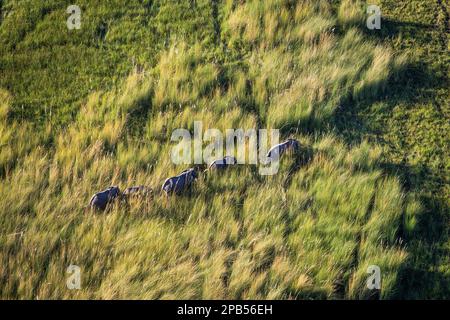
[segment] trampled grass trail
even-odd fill
[[[351,144],[333,132],[336,114],[361,102],[372,101],[386,92],[388,82],[403,79],[407,58],[369,37],[359,27],[366,20],[360,1],[343,1],[332,6],[326,1],[213,1],[131,1],[125,7],[79,1],[87,15],[81,32],[71,36],[54,20],[61,15],[59,1],[30,2],[22,8],[6,0],[4,6],[12,13],[2,20],[0,40],[22,53],[30,48],[44,51],[46,45],[57,46],[50,54],[62,58],[58,46],[68,49],[80,78],[72,82],[60,73],[54,73],[64,89],[59,91],[48,77],[32,84],[28,94],[17,88],[1,90],[0,127],[1,136],[0,181],[0,297],[7,298],[54,299],[58,298],[133,299],[210,299],[401,298],[402,271],[409,258],[402,236],[412,233],[424,209],[413,193],[407,193],[399,176],[386,169],[383,148],[366,140]],[[157,191],[152,203],[136,201],[129,206],[116,205],[106,213],[96,214],[84,210],[92,193],[111,185],[127,186],[143,184],[159,190],[164,179],[186,169],[170,162],[171,134],[177,128],[193,129],[194,121],[202,121],[203,129],[254,128],[280,128],[284,139],[291,135],[302,143],[302,153],[283,157],[278,175],[266,177],[259,175],[256,166],[242,165],[220,174],[202,176],[188,194],[168,199]],[[66,106],[57,112],[58,121],[33,121],[32,113],[22,113],[17,101],[32,106],[46,103]],[[379,266],[382,273],[382,290],[370,291],[366,284],[368,266]],[[66,288],[68,265],[80,266],[82,283],[80,291]],[[14,75],[11,70],[0,83],[22,83],[25,75],[23,70]],[[5,30],[24,14],[30,23],[7,35]],[[8,50],[3,48],[2,66],[17,63]],[[86,62],[76,54],[93,50]],[[37,55],[31,58],[37,65],[48,59]],[[79,100],[74,92],[78,88],[83,99]],[[98,83],[109,74],[106,84]],[[53,62],[50,68],[62,68]]]

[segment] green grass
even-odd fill
[[[448,298],[450,294],[450,259],[448,229],[450,219],[449,200],[449,137],[448,52],[448,1],[390,1],[385,0],[374,2],[380,5],[383,16],[382,29],[377,32],[366,32],[369,37],[386,42],[396,52],[406,54],[408,58],[403,78],[396,81],[390,81],[384,94],[374,101],[361,101],[338,115],[336,123],[339,131],[347,141],[359,141],[363,138],[368,138],[384,147],[386,169],[400,175],[405,189],[411,192],[422,204],[425,212],[413,220],[406,211],[403,224],[403,238],[406,242],[410,256],[402,271],[407,279],[399,284],[399,296],[405,298]]]
[[[78,1],[82,11],[82,30],[67,31],[65,10],[69,1],[24,2],[2,1],[0,27],[0,175],[0,297],[25,299],[87,298],[104,299],[295,299],[448,298],[448,137],[447,48],[442,48],[445,20],[444,5],[435,8],[422,1],[413,1],[421,10],[406,5],[409,15],[398,15],[401,5],[391,1],[382,1],[383,25],[381,32],[364,29],[364,7],[360,1],[295,1],[285,0],[255,1],[137,1]],[[194,189],[174,202],[167,199],[158,191],[164,179],[185,169],[170,162],[171,132],[178,127],[193,130],[193,120],[203,121],[204,128],[281,128],[283,137],[294,136],[302,142],[302,152],[283,157],[278,175],[262,177],[255,166],[242,166],[224,174],[201,176]],[[154,201],[117,205],[105,214],[86,213],[85,207],[92,193],[112,184],[123,186],[147,184],[156,190]],[[378,265],[382,272],[382,290],[370,292],[365,285],[368,265]],[[82,268],[82,290],[66,289],[67,267],[74,263]],[[439,26],[436,30],[405,22],[415,15]],[[433,8],[441,12],[432,20]]]

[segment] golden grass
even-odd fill
[[[368,41],[355,29],[348,29],[343,36],[334,35],[329,28],[342,19],[344,7],[356,8],[345,0],[336,19],[326,1],[302,1],[292,7],[284,0],[238,2],[235,9],[229,0],[225,7],[224,36],[230,44],[242,41],[253,49],[239,63],[218,65],[205,55],[208,49],[199,44],[175,43],[160,54],[159,65],[147,72],[134,72],[115,90],[91,93],[74,122],[55,136],[52,148],[45,147],[46,135],[33,135],[29,128],[8,121],[9,98],[6,92],[0,91],[1,168],[3,177],[0,183],[0,294],[1,298],[193,299],[368,298],[364,283],[368,264],[379,264],[383,273],[382,298],[394,295],[399,268],[407,257],[398,239],[398,228],[403,218],[411,228],[420,209],[418,202],[403,193],[397,178],[385,176],[379,166],[381,149],[366,142],[350,147],[332,135],[319,136],[296,134],[305,149],[299,154],[288,154],[282,160],[279,173],[272,177],[261,177],[255,166],[239,166],[222,174],[201,176],[190,194],[167,200],[159,191],[164,179],[185,170],[170,161],[171,134],[176,127],[193,131],[193,120],[203,121],[204,129],[296,128],[326,124],[338,104],[350,95],[365,97],[367,92],[380,93],[397,62],[389,51]],[[84,210],[93,192],[111,185],[127,186],[144,183],[156,190],[154,200],[115,205],[107,213],[93,214]],[[80,265],[82,272],[82,290],[67,290],[65,269],[71,264]],[[219,73],[226,70],[225,84],[218,81]],[[137,134],[130,129],[137,123],[141,131]]]

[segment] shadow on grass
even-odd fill
[[[449,262],[448,233],[449,215],[450,209],[442,187],[447,184],[445,174],[427,162],[412,166],[407,162],[408,157],[414,154],[406,146],[400,147],[391,145],[382,135],[389,133],[387,123],[392,117],[395,108],[402,107],[402,113],[415,104],[432,105],[438,116],[445,117],[435,97],[435,93],[446,88],[447,79],[445,73],[440,73],[433,60],[414,59],[395,79],[390,79],[386,90],[380,97],[355,101],[351,98],[343,102],[344,108],[337,110],[332,121],[336,132],[347,144],[356,144],[365,139],[388,147],[392,153],[400,154],[402,159],[399,164],[389,160],[381,166],[387,174],[401,178],[404,190],[416,196],[423,208],[412,230],[406,231],[404,226],[400,226],[399,237],[404,240],[408,257],[398,272],[396,292],[388,294],[397,299],[448,299],[450,295],[450,272],[444,269]],[[362,31],[374,39],[388,40],[401,32],[404,38],[413,40],[416,47],[425,44],[430,40],[423,33],[432,32],[437,26],[417,23],[383,20],[383,29],[375,35],[367,30]],[[408,132],[403,134],[414,136],[414,132]]]
[[[385,171],[401,176],[405,189],[417,195],[418,199],[422,205],[423,211],[416,217],[417,221],[413,230],[408,231],[403,224],[399,231],[399,237],[405,240],[408,254],[408,258],[399,271],[397,287],[399,290],[394,298],[401,299],[448,299],[450,295],[450,272],[438,269],[438,265],[444,265],[450,253],[445,244],[449,242],[448,233],[448,215],[450,208],[448,204],[433,191],[433,177],[438,176],[436,172],[424,165],[416,166],[384,164]]]

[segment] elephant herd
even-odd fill
[[[115,201],[120,200],[127,201],[132,198],[150,198],[153,194],[153,190],[145,185],[129,187],[122,192],[118,186],[112,186],[93,195],[90,200],[88,208],[102,211]],[[179,195],[189,190],[192,186],[198,176],[198,167],[185,170],[178,175],[166,179],[163,184],[161,190],[166,196],[173,195]],[[275,159],[282,156],[281,155],[289,150],[297,152],[300,148],[300,143],[295,139],[289,139],[284,142],[276,145],[269,150],[267,157],[271,159]],[[231,166],[237,165],[237,159],[231,156],[225,156],[224,158],[218,159],[212,162],[204,172],[215,171],[221,171]]]

